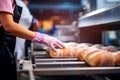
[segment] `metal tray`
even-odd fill
[[[65,67],[67,68],[63,67],[65,68],[61,67],[63,68],[44,68],[34,69],[33,72],[35,75],[47,76],[50,75],[48,76],[53,76],[58,75],[56,76],[60,75],[58,76],[65,75],[90,75],[105,74],[109,74],[120,73],[120,67],[73,67],[75,68],[71,67]]]
[[[105,74],[120,74],[120,66],[106,67],[93,67],[89,66],[86,62],[82,61],[78,61],[78,59],[76,58],[51,58],[45,55],[43,56],[42,57],[40,56],[44,54],[43,53],[45,54],[42,50],[42,52],[39,51],[39,56],[37,53],[36,56],[33,51],[33,53],[34,55],[32,55],[34,59],[34,64],[33,64],[34,66],[33,71],[34,75],[45,76],[65,76],[69,75],[67,76],[72,75],[93,75],[102,74],[100,75]],[[49,53],[46,53],[46,55],[47,54]]]

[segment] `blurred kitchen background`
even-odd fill
[[[30,0],[30,4],[28,6],[30,10],[30,11],[34,16],[36,18],[40,21],[41,25],[48,34],[49,34],[49,32],[53,27],[53,26],[57,27],[58,31],[57,29],[54,33],[51,34],[61,40],[66,41],[66,42],[69,41],[82,42],[86,42],[86,40],[80,41],[80,40],[79,36],[80,37],[79,33],[80,35],[80,30],[77,28],[81,26],[82,25],[78,25],[83,23],[80,23],[80,18],[84,15],[86,14],[94,11],[97,10],[107,7],[112,6],[119,3],[120,1],[120,0]],[[100,42],[95,42],[98,43],[102,43]],[[85,22],[84,20],[83,24]],[[97,13],[99,13],[98,11]],[[63,38],[60,38],[61,37]]]
[[[48,23],[46,22],[51,23],[52,21],[56,24],[61,25],[67,25],[72,24],[72,22],[78,19],[80,11],[81,12],[83,12],[84,9],[88,11],[86,12],[90,12],[93,11],[97,9],[103,8],[117,3],[117,1],[119,2],[119,0],[34,0],[30,0],[30,2],[29,7],[32,14],[37,18],[42,21],[44,22],[42,23]],[[50,27],[52,26],[51,24],[47,27],[51,26]]]

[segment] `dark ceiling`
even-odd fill
[[[70,21],[71,19],[71,21],[78,18],[78,14],[80,11],[82,7],[81,2],[81,0],[30,0],[30,4],[29,7],[31,11],[31,12],[35,17],[39,19],[43,19],[50,18],[52,16],[61,16],[62,19],[65,19]]]

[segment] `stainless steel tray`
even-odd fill
[[[120,66],[106,67],[92,67],[90,66],[86,63],[82,61],[78,61],[77,58],[51,58],[45,55],[44,56],[40,56],[44,54],[42,53],[46,54],[43,51],[38,53],[40,54],[38,55],[37,53],[36,56],[33,51],[33,53],[34,55],[32,55],[34,59],[34,67],[33,71],[34,75],[45,76],[62,76],[63,74],[63,76],[67,75],[65,76],[70,75],[90,75],[105,74],[120,74]]]
[[[44,68],[34,69],[33,72],[35,75],[47,76],[50,75],[48,76],[62,75],[92,75],[95,74],[93,75],[102,74],[109,74],[120,73],[120,67],[73,67],[75,68],[71,67],[65,67],[67,68],[63,67],[65,68]]]

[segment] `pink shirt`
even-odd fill
[[[12,14],[13,15],[15,5],[14,4],[14,0],[0,0],[0,12],[7,12]],[[0,25],[1,25],[1,24],[0,23]]]
[[[14,2],[13,4],[14,0],[0,0],[0,13],[2,11],[3,12],[7,12],[13,14],[14,8],[14,4],[13,6]]]

